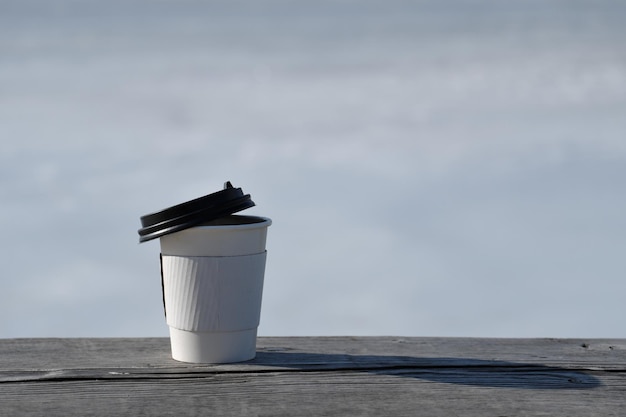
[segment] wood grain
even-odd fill
[[[0,339],[0,415],[178,415],[447,415],[616,415],[622,415],[626,405],[626,340],[500,339],[364,337],[310,338],[260,338],[256,360],[239,364],[217,365],[184,364],[170,359],[168,339]]]

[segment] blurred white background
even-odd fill
[[[3,289],[0,293],[0,337],[167,336],[162,308],[157,241],[138,245],[139,216],[218,190],[227,179],[251,195],[258,206],[245,213],[272,217],[260,335],[344,335],[626,337],[624,294],[626,203],[626,5],[620,1],[494,0],[239,1],[187,0],[0,0],[0,217]]]

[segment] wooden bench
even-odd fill
[[[227,416],[263,415],[267,416],[348,415],[505,416],[538,415],[586,416],[626,416],[626,340],[428,338],[410,337],[262,337],[258,339],[257,359],[245,363],[222,365],[185,364],[171,360],[167,338],[108,339],[0,339],[0,416],[92,416],[154,416],[161,415],[184,416],[206,415]]]

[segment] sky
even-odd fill
[[[261,2],[30,0],[0,2],[0,219],[4,290],[0,294],[0,337],[136,337],[168,335],[163,316],[157,242],[138,244],[139,216],[218,190],[227,179],[251,195],[257,206],[245,212],[271,218],[260,335],[376,335],[514,337],[624,337],[624,250],[626,154],[626,30],[623,25],[626,9],[618,2],[510,1],[325,1],[303,4],[274,0]]]

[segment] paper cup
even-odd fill
[[[263,217],[230,215],[205,224],[160,237],[163,290],[166,318],[170,331],[172,357],[179,361],[197,363],[225,363],[246,361],[254,358],[256,354],[256,338],[260,315],[266,255],[265,247],[267,230],[272,220]]]

